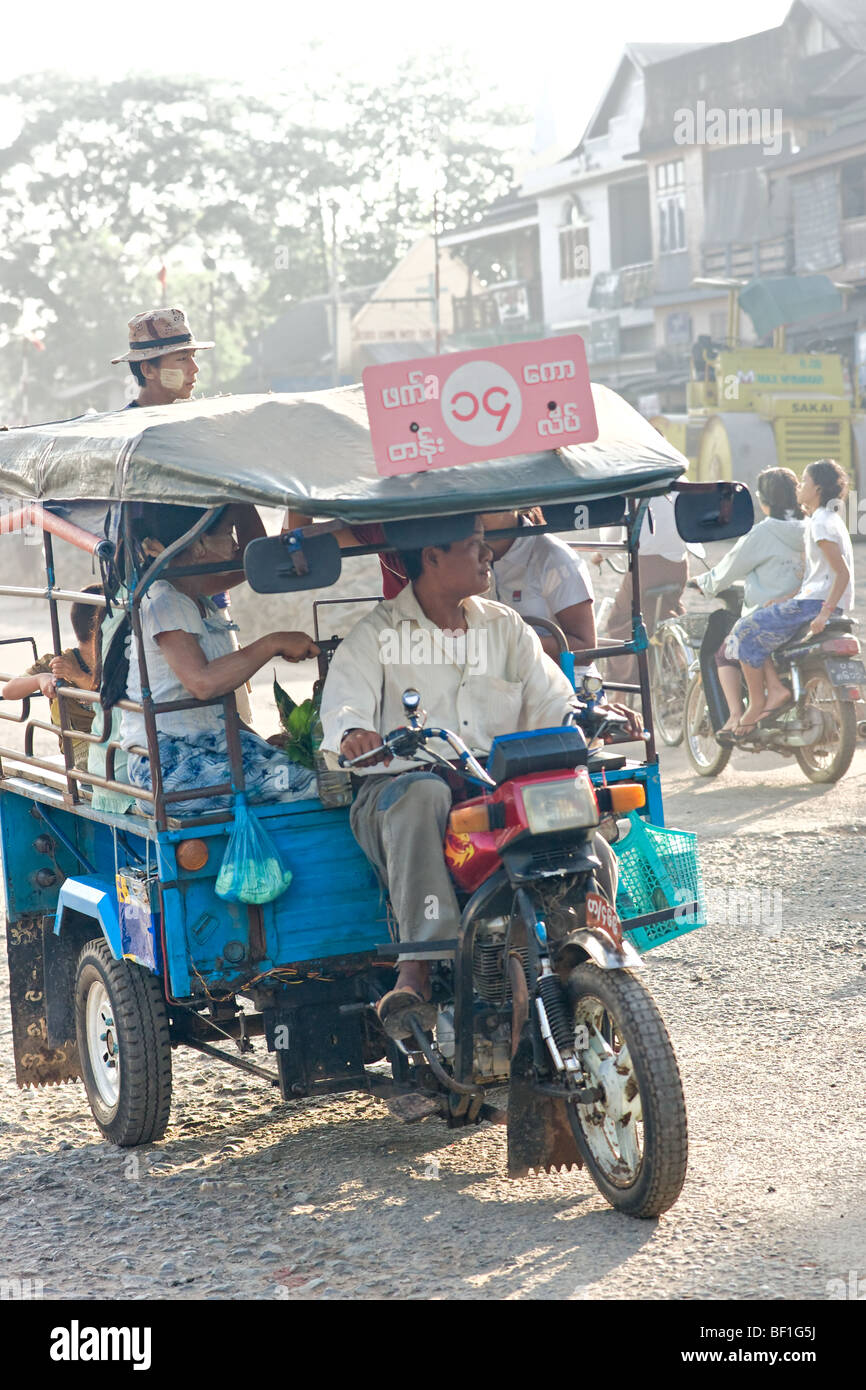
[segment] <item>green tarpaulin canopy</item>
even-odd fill
[[[303,395],[236,395],[119,412],[0,432],[0,494],[13,498],[41,500],[148,501],[205,506],[234,502],[283,507],[355,523],[478,510],[495,510],[629,492],[663,493],[687,468],[687,460],[619,396],[604,386],[592,387],[600,430],[598,441],[572,448],[393,477],[380,477],[373,461],[363,390],[358,386]]]
[[[842,307],[842,296],[826,275],[809,276],[784,276],[753,279],[739,293],[739,304],[752,320],[757,335],[762,338],[779,327],[804,321],[814,317],[836,312]]]

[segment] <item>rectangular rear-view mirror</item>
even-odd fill
[[[713,483],[676,483],[675,517],[677,529],[681,538],[687,542],[703,542],[737,538],[749,532],[754,524],[754,505],[748,488],[743,483],[724,481]]]
[[[341,554],[336,536],[330,533],[304,538],[300,544],[294,543],[291,535],[259,538],[250,542],[244,552],[244,572],[251,587],[258,593],[283,593],[328,587],[337,581],[341,572]]]

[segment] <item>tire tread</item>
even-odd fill
[[[115,960],[105,939],[99,938],[86,944],[79,957],[76,975],[76,1013],[80,1013],[79,984],[83,970],[90,966],[103,976],[111,997],[120,1038],[122,1064],[120,1093],[115,1114],[109,1122],[103,1122],[94,1111],[94,1119],[105,1137],[122,1147],[131,1147],[155,1141],[164,1135],[168,1122],[171,1103],[171,1049],[168,1014],[159,979],[134,963]],[[79,1048],[82,1056],[87,1087],[86,1039],[79,1035]]]
[[[641,1095],[644,1112],[644,1167],[630,1200],[614,1200],[614,1196],[627,1191],[599,1181],[592,1157],[584,1150],[590,1169],[603,1192],[619,1209],[643,1218],[656,1217],[671,1207],[682,1189],[687,1168],[688,1142],[686,1111],[679,1069],[666,1027],[655,1003],[643,983],[628,971],[604,971],[589,962],[578,966],[569,979],[569,993],[574,1004],[582,994],[593,994],[606,1004],[608,995],[614,1020],[628,1033],[631,1058],[640,1072]]]

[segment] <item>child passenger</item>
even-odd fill
[[[98,685],[99,647],[98,636],[103,610],[100,606],[72,603],[70,615],[71,623],[78,645],[66,649],[61,655],[49,654],[41,657],[22,674],[5,683],[0,693],[6,700],[20,700],[39,693],[50,699],[51,721],[60,726],[59,702],[56,697],[58,684],[94,691]],[[95,707],[95,702],[80,701],[70,698],[66,706],[69,727],[77,732],[90,733]],[[85,740],[71,740],[74,766],[87,767],[89,743]],[[82,592],[101,595],[101,585],[91,585]]]

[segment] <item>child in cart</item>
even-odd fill
[[[101,607],[82,603],[72,603],[70,617],[77,644],[58,655],[52,653],[38,658],[23,674],[6,682],[0,692],[6,700],[21,700],[40,693],[51,701],[51,720],[60,726],[60,713],[57,692],[58,685],[94,690],[98,687],[99,645],[99,628],[103,611]],[[70,699],[67,705],[68,723],[73,731],[90,733],[95,706],[93,702]],[[87,767],[88,741],[72,739],[72,754],[75,767]],[[91,585],[82,592],[101,595],[101,585]]]

